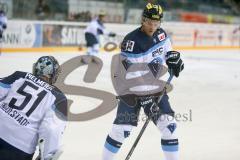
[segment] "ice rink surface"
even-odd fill
[[[180,160],[240,160],[240,115],[240,50],[205,50],[189,51],[181,51],[185,64],[185,68],[180,77],[173,80],[174,90],[169,93],[172,108],[178,113],[182,115],[184,114],[188,116],[188,121],[178,121],[178,131],[180,146]],[[101,160],[101,154],[106,137],[112,125],[116,113],[116,109],[102,116],[92,120],[80,122],[69,122],[64,137],[64,153],[59,160]],[[3,53],[0,57],[0,77],[6,76],[17,70],[32,72],[32,63],[36,61],[39,56],[52,54],[58,59],[61,64],[72,58],[81,55],[81,53],[25,53]],[[113,54],[108,53],[104,53],[99,56],[103,61],[103,68],[97,78],[95,83],[86,83],[82,81],[86,66],[74,70],[67,78],[64,83],[68,84],[82,86],[107,91],[115,94],[111,81],[110,74],[110,69],[111,59]],[[130,160],[163,160],[163,155],[160,144],[161,140],[161,135],[157,128],[151,123],[146,130]],[[94,109],[101,101],[91,98],[80,96],[66,95],[74,101],[71,110],[74,113],[82,113]],[[115,160],[124,160],[136,137],[143,124],[142,120],[136,129],[131,133],[131,135],[125,142]]]

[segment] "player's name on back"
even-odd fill
[[[29,79],[30,80],[36,84],[40,86],[45,88],[46,89],[50,91],[52,91],[54,87],[50,85],[42,80],[29,73],[28,72],[25,78]]]
[[[30,123],[27,117],[26,116],[21,114],[21,113],[14,109],[10,107],[5,103],[0,103],[0,109],[6,113],[7,115],[13,119],[18,123],[23,126],[26,126],[30,124]]]

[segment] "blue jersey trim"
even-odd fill
[[[179,146],[177,145],[162,145],[162,150],[164,151],[171,152],[175,152],[179,150]]]
[[[11,85],[2,83],[0,81],[0,86],[4,88],[11,88]]]
[[[105,145],[104,145],[106,149],[107,149],[111,152],[113,153],[117,153],[119,149],[120,148],[117,148],[111,145],[107,142],[105,142]]]

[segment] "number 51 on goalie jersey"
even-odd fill
[[[0,80],[0,138],[15,147],[27,153],[31,154],[35,152],[35,147],[37,146],[38,138],[48,139],[53,136],[57,140],[52,144],[47,144],[49,147],[46,148],[46,154],[57,150],[60,145],[60,140],[66,124],[67,106],[67,100],[64,94],[56,87],[29,73],[17,71],[11,75]],[[51,129],[54,130],[54,134],[51,133]]]

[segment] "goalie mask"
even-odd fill
[[[37,76],[38,77],[46,77],[48,81],[50,84],[54,84],[57,80],[58,77],[61,70],[60,66],[57,60],[52,56],[43,56],[38,59],[36,63],[33,64],[33,75]]]

